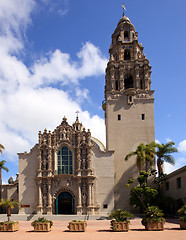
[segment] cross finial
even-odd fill
[[[81,112],[77,111],[75,113],[77,114],[76,119],[77,121],[78,119],[78,114]]]
[[[127,10],[123,2],[122,6],[123,10],[123,16],[124,14],[125,16],[124,11],[128,11]]]

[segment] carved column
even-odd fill
[[[87,159],[88,171],[88,175],[92,175],[92,164],[91,160],[92,150],[90,146],[87,150]]]
[[[81,179],[78,179],[78,199],[77,210],[77,214],[82,214],[82,199],[80,198],[82,198],[81,194],[82,196],[81,187]]]
[[[38,188],[38,203],[37,210],[37,214],[42,214],[42,193],[41,186],[42,180],[40,180],[42,179],[38,180],[37,184]]]
[[[52,165],[51,162],[52,164],[51,157],[52,157],[51,154],[52,152],[50,147],[48,150],[48,176],[50,176],[52,171],[52,167],[51,169]]]
[[[47,214],[52,214],[52,205],[50,204],[52,203],[51,199],[52,201],[51,196],[51,180],[48,180],[48,203],[47,210]]]
[[[41,150],[39,147],[38,152],[38,177],[41,177]]]
[[[92,200],[91,205],[94,206],[95,205],[94,194],[94,182],[92,180],[91,187],[91,192]]]
[[[114,67],[111,67],[110,71],[111,85],[111,90],[114,90],[115,88],[115,84],[114,71]]]
[[[121,66],[119,70],[120,80],[120,90],[124,89],[124,68],[122,67]]]
[[[135,85],[138,90],[139,89],[141,88],[140,83],[140,77],[139,70],[139,66],[137,66],[139,65],[135,66],[135,82],[136,80]]]
[[[60,140],[62,140],[62,128],[60,128]]]
[[[91,214],[94,214],[94,210],[95,210],[93,207],[95,206],[94,193],[94,182],[92,179],[91,184],[91,205],[93,206],[91,209]]]
[[[77,145],[76,149],[77,153],[76,157],[77,165],[77,174],[80,175],[81,169],[81,162],[80,147],[80,134],[78,131],[77,136]]]
[[[88,186],[88,207],[92,206],[91,205],[92,196],[91,195],[91,183],[89,179]]]
[[[144,76],[145,80],[145,89],[149,89],[148,88],[149,83],[148,85],[149,79],[149,70],[147,66],[145,66],[144,70],[144,74],[145,78]]]

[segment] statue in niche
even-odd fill
[[[67,134],[65,128],[62,130],[62,139],[65,140],[67,139]]]
[[[43,170],[46,170],[47,163],[47,159],[45,157],[43,160]]]
[[[82,193],[82,206],[86,206],[87,204],[87,198],[86,193]]]
[[[86,161],[84,157],[82,160],[82,169],[85,169]]]
[[[67,135],[66,133],[67,139],[68,141],[69,139],[70,131],[71,130],[67,129]]]
[[[110,56],[110,60],[113,61],[114,61],[114,57],[112,53]]]
[[[47,145],[47,140],[45,136],[43,139],[43,145]]]
[[[47,197],[45,193],[43,196],[43,205],[44,207],[47,206]]]
[[[84,134],[82,137],[82,144],[85,144],[86,138]]]

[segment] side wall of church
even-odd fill
[[[96,177],[96,195],[99,206],[100,206],[99,213],[104,215],[111,212],[114,208],[114,164],[113,151],[102,152],[97,146],[94,146],[93,151],[93,156],[92,156],[94,172]]]
[[[18,154],[19,156],[19,200],[23,206],[19,211],[19,214],[30,214],[36,211],[36,209],[38,202],[38,198],[37,187],[35,179],[37,175],[38,165],[38,153],[37,144],[31,151],[30,153],[24,153]]]
[[[8,184],[2,185],[2,195],[1,195],[3,199],[10,199],[17,200],[19,199],[18,192],[18,183],[13,183],[15,184]],[[11,213],[15,214],[18,213],[19,210],[18,207],[14,207],[11,211]]]

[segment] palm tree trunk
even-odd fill
[[[2,190],[2,177],[1,172],[2,174],[2,169],[0,167],[0,200],[1,202]]]
[[[157,161],[158,174],[159,178],[162,174],[163,176],[163,170],[162,165],[161,161],[162,163],[161,158],[158,158]]]
[[[9,208],[8,206],[7,211],[8,222],[10,222],[11,210],[10,206]]]

